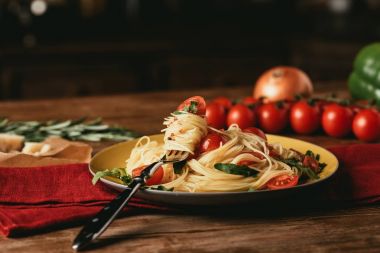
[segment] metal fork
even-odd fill
[[[80,250],[84,248],[89,245],[92,241],[99,237],[108,227],[121,211],[127,204],[131,198],[137,191],[141,186],[145,185],[147,179],[152,176],[159,167],[165,163],[175,163],[183,161],[187,158],[189,152],[172,150],[167,152],[159,161],[153,163],[148,166],[141,172],[140,176],[134,177],[131,183],[129,184],[127,189],[122,192],[114,199],[110,202],[99,212],[84,226],[75,239],[72,246],[73,250]]]

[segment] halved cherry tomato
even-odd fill
[[[265,134],[261,129],[254,127],[247,127],[249,128],[245,128],[243,131],[243,132],[250,133],[254,134],[260,137],[265,140],[267,140],[267,138]]]
[[[215,98],[212,102],[218,103],[218,104],[222,105],[225,109],[226,111],[230,109],[232,107],[232,103],[231,100],[226,97],[222,96]]]
[[[225,142],[221,136],[219,134],[215,133],[210,133],[202,139],[200,145],[199,152],[202,153],[206,152],[219,148],[221,144],[224,144]]]
[[[206,103],[203,97],[199,96],[195,96],[191,97],[182,102],[177,108],[178,111],[182,111],[186,109],[186,107],[189,112],[199,115],[205,115],[206,111]],[[193,110],[191,107],[191,103],[194,102],[196,103],[196,108]]]
[[[296,185],[297,185],[299,178],[297,175],[292,176],[286,175],[281,175],[276,177],[275,177],[268,181],[267,185],[266,183],[267,188],[272,190],[283,189],[295,186]]]
[[[242,104],[237,104],[231,108],[227,116],[227,125],[229,126],[232,124],[236,124],[242,129],[244,129],[255,125],[255,115],[251,109],[250,109],[246,106]]]
[[[214,103],[207,104],[206,109],[206,114],[205,112],[207,124],[212,127],[217,129],[221,129],[224,128],[226,121],[226,113],[224,108],[222,105],[212,102]]]
[[[150,186],[151,185],[157,185],[161,183],[162,181],[163,176],[164,172],[162,166],[160,166],[151,177],[147,180],[146,181],[146,185]],[[142,166],[137,168],[136,168],[132,170],[132,177],[135,177],[140,176],[141,172],[146,168],[146,166]]]

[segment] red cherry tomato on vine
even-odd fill
[[[266,183],[267,188],[272,190],[283,189],[295,186],[297,185],[299,178],[299,177],[295,175],[293,176],[285,175],[281,175],[276,177],[275,177],[268,181],[267,185]]]
[[[162,166],[160,166],[151,177],[147,180],[146,181],[146,185],[150,186],[151,185],[156,185],[161,184],[164,173]],[[135,177],[140,176],[141,172],[146,168],[146,166],[142,166],[137,168],[136,168],[132,170],[132,177]]]
[[[221,129],[224,128],[226,121],[226,114],[225,110],[223,106],[217,103],[211,103],[206,106],[206,114],[205,112],[207,124],[212,127],[217,129]]]
[[[325,132],[330,136],[338,138],[343,137],[347,135],[351,132],[353,117],[353,112],[349,108],[336,104],[332,104],[327,106],[326,106],[324,111],[322,115],[322,125]]]
[[[254,134],[260,137],[265,140],[267,140],[267,138],[265,134],[261,129],[254,127],[247,127],[249,128],[245,128],[243,131],[243,132],[250,133]]]
[[[253,106],[257,103],[258,103],[259,100],[250,96],[246,96],[248,97],[243,98],[242,103],[247,106]]]
[[[203,97],[199,96],[194,96],[192,97],[191,97],[182,102],[177,108],[178,111],[184,111],[182,110],[188,111],[195,114],[200,115],[205,115],[206,109],[206,103]],[[194,105],[195,103],[195,108],[192,107],[192,101]]]
[[[210,133],[202,139],[200,145],[199,152],[202,153],[211,151],[218,148],[225,143],[225,142],[221,136],[217,133]]]
[[[305,101],[299,101],[294,104],[291,108],[290,113],[290,123],[292,128],[296,133],[301,134],[310,134],[316,131],[320,127],[321,115],[319,107],[312,105]]]
[[[270,133],[278,133],[284,130],[286,127],[288,123],[288,116],[289,112],[288,107],[277,103],[269,103],[263,105],[258,108],[258,120],[260,128],[264,130],[265,132]]]
[[[371,109],[364,109],[356,114],[353,120],[352,128],[355,135],[359,140],[367,142],[370,142],[378,140],[380,136],[380,117],[379,113]]]
[[[227,126],[229,126],[232,124],[236,124],[242,129],[244,129],[255,125],[255,115],[253,111],[251,109],[246,106],[242,104],[237,104],[231,108],[227,116]]]
[[[222,96],[216,98],[211,102],[213,102],[217,103],[221,105],[226,109],[224,110],[229,110],[232,106],[232,102],[229,98]]]

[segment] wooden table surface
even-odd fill
[[[98,244],[89,251],[94,252],[161,252],[165,253],[176,252],[380,252],[380,205],[362,206],[335,206],[325,207],[284,200],[276,205],[241,207],[229,209],[223,207],[211,210],[206,209],[178,214],[170,213],[144,212],[123,217],[115,221],[101,237]],[[8,117],[13,120],[38,120],[78,118],[84,116],[91,118],[101,116],[106,122],[119,124],[138,131],[142,134],[158,133],[162,127],[162,119],[172,111],[181,100],[193,95],[201,95],[208,99],[222,95],[237,98],[250,94],[251,87],[239,87],[237,88],[217,88],[193,91],[163,92],[102,97],[76,98],[71,99],[7,102],[0,102],[0,115]],[[72,252],[71,243],[81,227],[68,226],[68,228],[19,238],[8,238],[0,237],[0,252]],[[306,140],[322,146],[356,142],[353,138],[335,139],[319,134],[315,136],[298,136],[289,133],[288,135]],[[344,94],[342,83],[331,82],[317,87],[317,95],[333,91]],[[95,152],[111,144],[110,142],[92,144]]]

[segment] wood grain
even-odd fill
[[[224,207],[217,209],[188,210],[183,213],[155,213],[147,211],[136,212],[115,221],[96,244],[92,248],[90,252],[265,252],[380,252],[380,205],[345,207],[327,206],[321,207],[299,200],[286,200],[276,204],[265,206],[236,207],[236,209],[228,209]],[[124,95],[107,97],[93,97],[77,99],[48,100],[13,102],[4,102],[0,104],[0,114],[15,120],[38,120],[75,118],[85,116],[92,118],[102,116],[106,122],[119,124],[138,131],[142,134],[152,134],[160,131],[163,117],[175,108],[179,101],[191,95],[202,95],[209,99],[223,94],[236,98],[250,94],[250,87],[229,88],[191,91],[163,92]],[[0,238],[0,252],[72,252],[71,243],[81,227],[68,224],[66,228],[56,228],[52,231],[19,238]],[[287,132],[287,135],[299,138],[324,146],[357,142],[351,137],[344,139],[329,138],[321,133],[315,136],[298,136]],[[97,151],[111,144],[110,142],[92,144]],[[324,94],[331,91],[318,90],[318,94]],[[343,86],[338,82],[336,92]]]

